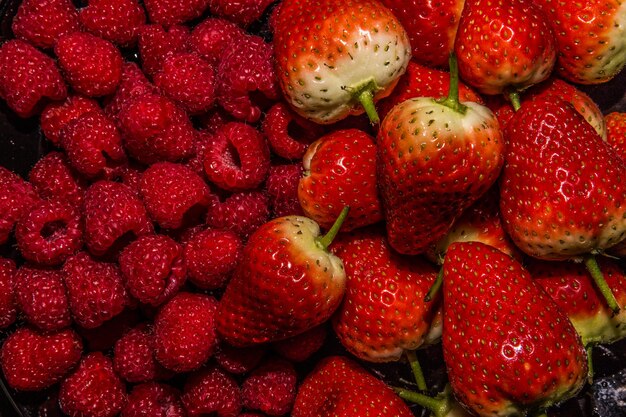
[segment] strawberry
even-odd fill
[[[273,20],[276,71],[285,97],[297,113],[318,123],[327,124],[343,119],[352,114],[363,114],[364,108],[373,124],[379,122],[373,103],[389,94],[395,86],[399,77],[405,72],[411,53],[408,35],[392,12],[376,0],[352,0],[341,2],[330,0],[287,0],[282,2]]]
[[[444,100],[424,97],[409,99],[395,106],[387,115],[381,124],[377,139],[377,160],[378,178],[385,214],[389,242],[396,251],[406,254],[419,254],[445,235],[457,217],[488,190],[498,177],[503,161],[504,142],[496,118],[488,108],[473,102],[460,103],[458,99],[458,82],[455,59],[451,58],[452,71],[449,97]]]
[[[353,354],[361,359],[373,362],[386,362],[399,360],[405,350],[415,350],[421,346],[428,331],[436,309],[436,303],[426,303],[423,298],[437,275],[437,270],[422,258],[397,255],[390,247],[385,238],[384,229],[363,229],[338,240],[338,249],[333,251],[344,263],[347,277],[346,290],[341,306],[333,316],[332,321],[333,327],[342,344]]]
[[[525,102],[507,125],[507,153],[501,181],[501,213],[506,230],[518,247],[529,255],[545,260],[585,259],[591,271],[595,271],[593,254],[600,253],[623,240],[626,230],[626,167],[610,147],[571,105],[558,99],[552,98]],[[611,308],[616,312],[619,307],[598,274],[594,274]]]
[[[605,120],[607,129],[607,142],[612,145],[621,158],[626,161],[626,112],[611,112],[605,116]]]
[[[556,69],[559,75],[569,81],[580,84],[596,84],[606,82],[619,73],[626,63],[626,25],[624,25],[624,17],[626,13],[626,4],[619,0],[602,1],[598,0],[579,2],[556,2],[552,0],[534,0],[534,3],[544,11],[553,27],[558,47],[558,58]]]
[[[530,410],[542,409],[576,395],[583,385],[587,371],[586,352],[572,324],[545,292],[535,284],[530,275],[516,260],[494,248],[479,242],[453,243],[449,248],[444,265],[444,295],[443,352],[451,387],[457,399],[479,416],[511,415],[525,415]]]
[[[293,417],[307,417],[330,416],[353,417],[373,416],[382,417],[412,417],[413,415],[408,407],[385,383],[369,373],[358,364],[350,359],[339,356],[331,356],[325,358],[318,363],[316,367],[305,379],[300,386],[291,415]]]
[[[321,238],[319,225],[309,218],[298,216],[289,216],[277,218],[264,224],[250,237],[244,249],[242,258],[221,300],[216,317],[217,329],[225,341],[235,346],[247,346],[284,339],[301,333],[329,319],[338,306],[345,291],[345,272],[341,260],[327,250],[348,212],[346,207],[336,222],[326,235]]]
[[[372,137],[357,129],[335,130],[311,144],[303,158],[304,176],[299,180],[298,197],[305,215],[316,221],[323,228],[329,228],[337,217],[344,206],[350,206],[350,212],[342,228],[347,231],[381,221],[383,217],[381,203],[378,194],[376,176],[376,146]]]
[[[544,14],[529,0],[467,0],[459,25],[455,46],[455,51],[458,56],[461,78],[484,94],[496,94],[524,89],[545,79],[550,75],[556,60],[556,43],[552,29]]]

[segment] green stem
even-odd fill
[[[417,392],[395,387],[393,387],[394,390],[403,400],[417,404],[431,411],[435,417],[445,417],[451,409],[448,390],[446,390],[441,394],[436,397],[431,397]]]
[[[448,97],[441,100],[437,100],[437,102],[450,108],[458,113],[465,114],[467,110],[467,106],[461,103],[459,99],[459,83],[458,64],[456,56],[454,52],[452,52],[449,57],[450,77],[450,84],[449,88]]]
[[[587,345],[586,348],[587,357],[588,371],[587,380],[590,385],[593,383],[594,370],[593,367],[593,355],[592,357],[593,350],[593,346],[591,345]]]
[[[363,107],[371,123],[371,124],[375,125],[379,123],[380,119],[377,113],[373,98],[374,96],[371,89],[366,89],[359,93],[358,98],[359,101]]]
[[[589,255],[585,257],[584,262],[587,269],[591,275],[597,287],[605,299],[609,308],[610,308],[615,316],[620,312],[620,307],[615,297],[610,288],[605,280],[597,262],[594,255]]]
[[[413,373],[417,386],[420,391],[426,391],[427,387],[425,379],[420,363],[414,350],[407,350],[405,352]]]
[[[531,417],[548,417],[547,411],[542,409],[541,409],[532,414]]]
[[[509,99],[513,107],[513,108],[516,112],[521,108],[521,104],[519,92],[518,91],[514,91],[509,94]]]
[[[318,244],[324,249],[328,248],[338,233],[349,212],[350,206],[345,206],[342,210],[332,226],[325,235],[317,240]]]
[[[425,302],[429,302],[432,301],[439,291],[442,285],[443,281],[443,266],[442,266],[439,271],[437,275],[436,279],[428,291],[424,299]]]

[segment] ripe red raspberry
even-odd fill
[[[120,413],[126,404],[126,392],[125,387],[119,376],[115,374],[111,360],[100,352],[92,352],[83,357],[77,369],[61,383],[59,394],[59,403],[62,411],[69,416],[113,417]]]
[[[197,131],[194,146],[194,153],[188,160],[184,162],[184,165],[203,178],[206,178],[204,168],[204,155],[207,148],[211,146],[212,136],[210,132],[203,130]]]
[[[298,185],[303,172],[302,163],[295,164],[275,165],[270,168],[268,177],[266,183],[266,190],[269,197],[270,207],[273,213],[272,217],[280,217],[290,215],[303,215],[303,211],[298,198]]]
[[[224,287],[241,258],[243,249],[243,244],[237,234],[230,230],[208,229],[193,234],[187,241],[184,248],[184,258],[189,279],[193,284],[202,289],[216,289]]]
[[[257,188],[266,178],[270,165],[270,152],[266,141],[262,134],[252,126],[239,122],[231,122],[218,129],[213,136],[211,145],[205,150],[204,159],[205,172],[210,180],[222,189],[230,191],[239,191]]]
[[[154,336],[152,327],[145,323],[132,329],[123,335],[115,344],[113,362],[115,371],[124,379],[131,383],[135,383],[151,381],[170,376],[168,372],[158,363],[154,357]]]
[[[160,70],[154,76],[154,81],[164,94],[170,98],[191,115],[200,114],[208,110],[213,106],[215,99],[215,72],[213,66],[196,54],[179,52],[170,54],[164,58]]]
[[[277,0],[215,0],[210,3],[210,10],[212,14],[224,17],[234,22],[243,27],[247,26],[261,17],[268,6],[275,2]]]
[[[188,52],[189,48],[190,30],[187,26],[177,25],[164,29],[161,25],[155,24],[145,25],[139,30],[138,43],[139,55],[141,59],[142,67],[146,74],[152,76],[158,72],[161,68],[163,60],[169,55],[173,53],[184,52]]]
[[[122,139],[114,123],[101,112],[97,111],[83,114],[68,124],[64,130],[61,139],[61,144],[65,150],[70,163],[77,171],[89,178],[108,178],[118,167],[126,162],[126,157],[122,144]]]
[[[66,200],[43,200],[21,217],[16,226],[15,235],[19,249],[23,257],[28,261],[43,265],[59,265],[82,247],[83,239],[82,217],[78,208]]]
[[[80,252],[68,259],[62,268],[63,276],[67,291],[72,316],[77,324],[85,328],[96,328],[122,312],[129,301],[127,293],[123,283],[121,272],[116,264],[97,261],[85,252]]]
[[[326,339],[328,332],[326,325],[319,325],[300,334],[290,338],[275,342],[272,345],[273,349],[280,355],[290,361],[295,362],[301,362],[308,359],[322,347]]]
[[[137,0],[89,0],[88,5],[80,10],[79,18],[81,23],[87,30],[93,34],[116,44],[122,47],[129,47],[135,45],[139,29],[146,21],[146,16],[142,6]]]
[[[170,385],[152,382],[136,385],[128,397],[128,403],[122,412],[121,417],[186,417],[186,412],[180,399],[180,395],[179,391]]]
[[[222,369],[231,374],[240,375],[249,373],[257,367],[267,352],[267,347],[260,345],[238,348],[240,347],[234,347],[222,341],[219,345],[215,353],[215,360]]]
[[[203,133],[210,135],[214,134],[216,131],[227,123],[237,121],[234,117],[233,117],[227,112],[219,106],[216,106],[210,111],[202,115],[198,115],[195,119],[197,123],[201,126]]]
[[[196,26],[194,28],[191,34],[190,43],[191,49],[207,61],[215,65],[221,60],[221,56],[229,47],[230,43],[238,40],[245,36],[245,31],[236,24],[231,21],[222,18],[208,17]]]
[[[30,182],[42,198],[49,199],[56,199],[65,200],[77,207],[81,207],[85,191],[87,187],[87,183],[85,179],[77,174],[70,165],[65,155],[60,152],[53,151],[47,154],[36,163],[29,173],[28,178]]]
[[[40,122],[41,128],[45,136],[49,140],[55,145],[59,146],[61,142],[61,137],[63,130],[69,123],[86,113],[94,111],[101,111],[99,103],[93,99],[77,95],[69,95],[65,101],[61,102],[55,102],[48,104],[42,112],[40,118]]]
[[[84,235],[86,244],[90,252],[96,256],[107,255],[116,256],[123,247],[135,238],[153,232],[153,227],[148,217],[145,207],[137,194],[127,185],[110,181],[100,181],[91,185],[85,193],[83,208],[85,226]]]
[[[155,94],[146,94],[129,99],[118,115],[119,122],[124,138],[124,142],[127,152],[138,161],[147,165],[162,161],[168,161],[175,162],[186,158],[194,154],[195,132],[187,114],[169,99],[163,96]]]
[[[258,36],[250,35],[236,40],[223,55],[217,70],[218,100],[219,104],[232,115],[238,119],[251,123],[258,121],[263,111],[270,107],[271,103],[281,96],[274,70],[272,46]]]
[[[198,417],[208,415],[215,415],[219,417],[237,417],[242,408],[240,388],[234,378],[219,368],[214,365],[190,375],[186,383],[183,391],[182,400],[188,413],[188,417]]]
[[[0,45],[0,98],[4,99],[12,110],[21,117],[26,118],[39,113],[49,100],[64,100],[67,95],[67,87],[53,59],[26,42],[19,40],[10,40]]]
[[[147,235],[139,238],[127,246],[121,253],[119,257],[120,268],[125,279],[127,288],[131,295],[141,302],[155,306],[161,305],[177,293],[186,280],[186,270],[183,258],[183,250],[181,246],[168,236],[162,235]]]
[[[146,94],[155,94],[159,90],[148,80],[143,72],[136,63],[128,62],[124,62],[122,69],[122,73],[121,80],[115,93],[107,102],[104,110],[107,115],[118,124],[118,116],[121,109],[125,106],[127,102],[131,101],[136,97]]]
[[[6,243],[16,222],[23,214],[28,212],[39,200],[37,193],[32,185],[24,180],[16,174],[1,166],[0,167],[0,245]]]
[[[206,208],[210,203],[213,197],[208,186],[200,176],[185,165],[168,162],[160,162],[152,165],[143,173],[140,183],[140,193],[150,217],[163,228],[170,229],[175,229],[199,223],[206,212]]]
[[[16,266],[13,260],[0,257],[0,329],[7,328],[15,322],[17,317],[17,309],[15,291],[15,280]]]
[[[120,51],[110,42],[86,32],[74,32],[60,37],[54,49],[60,67],[67,82],[79,93],[91,97],[99,97],[114,93],[121,79],[122,67],[123,60]]]
[[[150,21],[160,24],[165,27],[168,27],[176,24],[183,23],[201,16],[207,10],[211,0],[144,0],[144,4],[148,13]]]
[[[254,231],[269,220],[269,203],[268,196],[264,193],[260,191],[248,191],[244,192],[234,193],[223,201],[214,200],[208,208],[207,212],[206,223],[211,227],[218,229],[226,229],[231,230],[238,234],[245,241]]]
[[[324,127],[308,120],[300,116],[291,110],[286,103],[280,102],[273,105],[263,120],[262,129],[268,140],[271,150],[276,154],[284,158],[293,160],[302,159],[309,145],[324,134]]]
[[[281,359],[270,359],[255,370],[252,373],[243,383],[241,389],[244,408],[255,410],[259,410],[270,416],[281,416],[291,412],[296,395],[297,375],[293,365],[289,362]]]
[[[214,351],[217,342],[215,329],[214,318],[218,303],[216,299],[210,296],[185,292],[181,292],[162,306],[155,319],[155,355],[158,361],[166,368],[176,372],[187,372],[198,368],[207,361]]]
[[[80,30],[80,25],[78,18],[76,9],[71,0],[26,0],[22,1],[12,22],[12,30],[16,38],[24,40],[37,47],[45,49],[52,48],[60,36]]]
[[[37,391],[49,387],[60,380],[77,364],[81,357],[83,347],[79,336],[72,329],[67,329],[57,332],[40,332],[28,327],[21,327],[6,338],[0,352],[0,364],[8,385],[16,390],[25,391]]]
[[[39,268],[25,265],[19,268],[15,275],[15,295],[18,308],[29,323],[43,330],[50,331],[60,330],[70,325],[72,321],[70,313],[69,303],[63,278],[58,270]]]

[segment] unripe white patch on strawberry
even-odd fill
[[[622,70],[626,64],[626,2],[617,2],[619,5],[614,18],[614,24],[608,34],[608,42],[604,43],[604,48],[598,58],[598,65],[591,68],[589,76],[599,82],[604,82],[611,78]]]
[[[581,319],[576,317],[570,317],[572,323],[580,335],[585,345],[590,344],[605,344],[620,340],[626,337],[626,310],[621,308],[620,313],[612,317],[607,316],[606,311],[600,311],[593,317],[589,317]]]

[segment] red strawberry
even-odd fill
[[[522,90],[547,78],[553,69],[556,58],[556,42],[549,22],[541,10],[528,0],[505,1],[501,0],[468,0],[461,17],[454,49],[458,57],[459,67],[461,78],[482,93],[489,94],[509,93],[518,90]]]
[[[22,215],[28,212],[39,200],[37,193],[31,184],[25,181],[18,175],[1,166],[0,167],[0,244],[6,243],[13,229],[15,224]]]
[[[212,14],[226,18],[234,22],[243,27],[246,27],[260,18],[269,5],[275,2],[277,0],[215,0],[210,2],[210,10]]]
[[[453,48],[461,14],[465,2],[461,0],[449,0],[434,2],[423,0],[382,0],[380,1],[394,13],[407,32],[410,40],[413,58],[421,64],[437,67],[446,67],[448,63],[448,57]]]
[[[391,11],[376,0],[352,0],[340,3],[333,0],[311,1],[284,0],[281,4],[273,20],[276,72],[286,99],[299,114],[316,122],[325,124],[332,123],[353,114],[362,114],[365,108],[372,123],[377,123],[378,119],[373,102],[390,94],[399,78],[404,72],[411,56],[411,49],[408,36],[401,24]]]
[[[376,173],[376,146],[372,137],[356,128],[346,130],[337,130],[319,139],[310,145],[303,159],[304,174],[299,183],[298,198],[305,215],[316,221],[322,228],[329,229],[345,205],[350,207],[350,211],[342,227],[346,231],[379,222],[383,219],[382,207],[378,193]]]
[[[26,0],[21,2],[14,18],[13,19],[11,28],[16,38],[24,40],[37,47],[45,49],[52,48],[60,36],[76,31],[80,30],[80,25],[76,8],[71,0]]]
[[[145,0],[144,2],[150,21],[160,24],[166,27],[185,22],[200,16],[207,10],[211,0]]]
[[[242,408],[241,401],[241,395],[239,387],[235,379],[224,371],[213,365],[190,375],[185,385],[182,397],[182,401],[186,408],[188,417],[199,417],[209,415],[215,415],[218,417],[237,417]]]
[[[626,5],[618,0],[602,1],[598,0],[588,1],[581,3],[556,3],[551,0],[535,0],[534,3],[544,11],[553,27],[558,47],[558,58],[556,69],[560,75],[569,81],[580,84],[596,84],[606,82],[619,73],[626,63],[626,28],[623,22],[623,17],[626,12]]]
[[[129,395],[127,404],[122,412],[121,417],[156,417],[160,416],[175,417],[186,417],[186,412],[180,398],[180,394],[177,389],[169,385],[151,382],[138,385],[135,386]]]
[[[255,190],[253,191],[241,192],[230,195],[223,202],[214,198],[207,211],[206,224],[211,227],[218,229],[226,229],[231,230],[238,234],[243,240],[247,240],[249,236],[265,223],[269,220],[270,211],[268,197],[264,192]]]
[[[190,42],[191,49],[207,61],[213,64],[219,63],[223,54],[229,47],[230,43],[242,38],[245,36],[245,31],[232,21],[215,17],[209,17],[201,22],[193,28],[191,35]]]
[[[626,112],[613,112],[606,115],[605,119],[607,130],[607,142],[612,145],[615,150],[625,162],[626,160]]]
[[[64,100],[67,95],[67,88],[54,60],[28,43],[20,40],[10,40],[3,43],[0,47],[0,98],[4,99],[12,110],[21,117],[26,118],[39,113],[49,100]]]
[[[57,332],[40,332],[27,327],[21,327],[5,339],[0,352],[0,364],[8,385],[14,389],[22,391],[38,391],[53,385],[64,377],[79,361],[82,353],[82,343],[80,338],[73,330],[68,329]]]
[[[572,324],[545,292],[534,283],[529,273],[511,257],[481,242],[453,243],[449,248],[444,263],[444,297],[443,352],[450,383],[457,399],[479,416],[512,415],[525,415],[530,410],[543,409],[576,395],[584,385],[587,367],[585,350]]]
[[[13,260],[0,257],[0,329],[6,328],[13,324],[17,318],[17,309],[15,291],[15,280],[16,266]]]
[[[141,59],[142,67],[146,74],[152,76],[160,70],[164,58],[173,53],[182,52],[188,52],[189,48],[190,35],[190,31],[188,27],[180,25],[176,25],[166,29],[159,25],[155,24],[145,25],[139,30],[138,44],[139,54]]]
[[[310,358],[316,352],[321,349],[327,339],[328,331],[326,324],[322,324],[295,336],[272,343],[273,350],[281,356],[292,362],[302,362]]]
[[[507,153],[501,181],[500,208],[506,230],[518,247],[531,256],[547,260],[584,259],[589,263],[593,263],[593,255],[601,252],[622,241],[626,230],[626,167],[610,147],[569,103],[552,98],[524,103],[507,126]],[[614,311],[619,309],[608,290],[603,292]]]
[[[226,342],[236,346],[247,346],[284,339],[299,334],[328,320],[339,304],[345,290],[345,272],[341,260],[326,250],[348,213],[345,208],[337,222],[325,236],[320,236],[319,225],[312,220],[302,216],[288,216],[274,219],[261,226],[250,238],[244,248],[243,257],[220,302],[217,317],[217,329]]]
[[[134,46],[136,42],[139,29],[146,21],[146,16],[142,6],[137,0],[89,0],[88,5],[80,10],[79,18],[81,23],[87,30],[95,35],[114,43],[122,47]]]
[[[242,399],[243,405],[246,409],[253,410],[259,410],[270,416],[281,416],[285,415],[291,411],[296,396],[297,374],[293,365],[289,362],[283,359],[269,359],[256,369],[246,378],[241,387]]]
[[[406,254],[421,254],[432,244],[444,236],[461,213],[485,193],[498,177],[503,161],[504,141],[496,118],[488,108],[473,102],[459,103],[458,96],[456,62],[451,58],[452,75],[449,96],[443,100],[425,97],[409,99],[395,106],[387,115],[381,124],[377,139],[378,180],[384,207],[389,244],[397,251]]]
[[[117,340],[114,347],[113,365],[115,370],[120,377],[131,383],[145,382],[168,377],[170,373],[163,368],[156,360],[154,356],[155,338],[152,327],[144,323],[130,330]]]
[[[61,138],[64,128],[74,120],[78,118],[83,114],[94,111],[101,111],[99,104],[96,100],[78,95],[74,95],[70,94],[64,102],[55,102],[48,104],[41,114],[40,121],[42,130],[47,139],[57,146],[61,143]]]
[[[414,415],[405,403],[382,381],[370,374],[355,362],[347,358],[338,356],[330,356],[321,360],[316,367],[305,379],[300,386],[291,415],[293,417],[313,417],[324,416],[361,417],[371,415],[381,417],[410,417]]]

